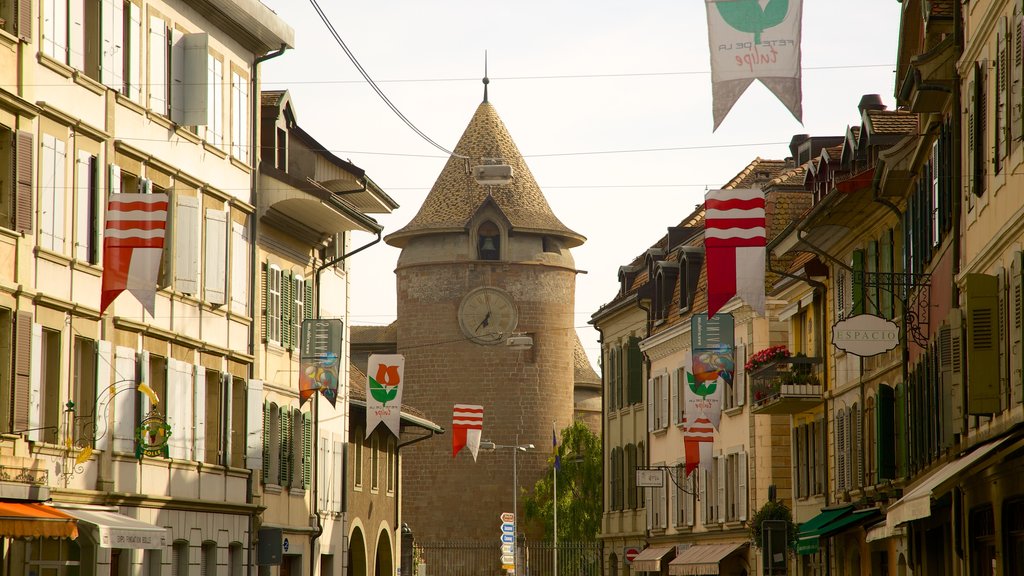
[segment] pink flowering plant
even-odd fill
[[[754,371],[772,362],[782,359],[790,358],[791,354],[786,345],[770,346],[751,355],[745,364],[746,371]]]

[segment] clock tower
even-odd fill
[[[486,94],[417,214],[407,225],[386,237],[388,244],[402,249],[397,268],[397,351],[405,356],[404,400],[450,431],[454,404],[475,404],[484,407],[482,439],[510,448],[481,449],[476,462],[466,448],[453,459],[450,434],[402,450],[402,517],[419,540],[465,539],[498,541],[500,513],[513,512],[513,455],[520,488],[529,491],[545,471],[552,448],[552,425],[559,431],[573,419],[575,354],[579,345],[574,323],[575,265],[570,250],[586,240],[556,218],[519,151]],[[522,491],[517,496],[520,533],[539,539],[525,524]],[[513,451],[510,446],[534,444],[532,451]]]

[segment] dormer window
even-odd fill
[[[492,221],[484,221],[478,229],[478,239],[477,241],[478,255],[479,260],[493,260],[495,261],[500,259],[500,229]]]

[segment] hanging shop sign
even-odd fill
[[[167,424],[166,419],[156,409],[152,409],[136,430],[136,457],[140,459],[144,456],[151,457],[168,457],[168,445],[172,430],[171,426]]]
[[[832,343],[839,349],[858,356],[865,357],[877,355],[891,350],[899,346],[900,332],[898,325],[894,322],[881,317],[869,314],[862,314],[843,319],[832,326]]]

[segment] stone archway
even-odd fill
[[[389,576],[395,573],[393,553],[393,549],[391,545],[390,536],[387,531],[381,531],[378,538],[374,567],[374,576]]]
[[[354,529],[350,539],[348,552],[349,556],[347,566],[347,576],[367,576],[367,560],[365,543],[362,531],[358,527]]]

